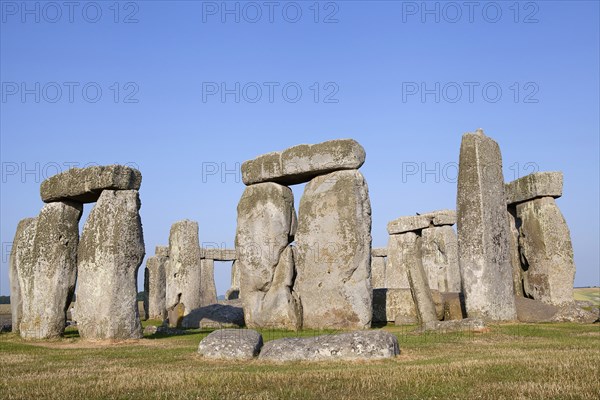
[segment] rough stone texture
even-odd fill
[[[148,315],[150,319],[161,320],[165,320],[167,317],[166,300],[166,265],[168,261],[168,257],[163,256],[158,254],[148,258],[146,264],[146,268],[149,274],[148,277]]]
[[[454,225],[456,222],[456,211],[452,210],[438,210],[436,211],[420,214],[413,216],[407,216],[401,217],[388,223],[387,228],[389,234],[399,234],[407,232],[416,231],[429,227],[436,226]]]
[[[407,232],[401,235],[399,235],[405,244],[404,248],[407,250],[404,254],[404,263],[406,267],[410,288],[416,306],[418,321],[422,324],[438,320],[435,305],[432,297],[430,288],[428,283],[428,279],[422,264],[421,243],[421,237],[413,232]]]
[[[33,250],[33,241],[35,234],[35,228],[36,218],[25,218],[19,222],[16,231],[12,245],[9,261],[10,300],[12,327],[13,332],[18,333],[22,315],[22,307],[21,288],[18,276],[18,271],[24,267],[20,266],[25,259],[32,259],[27,254]]]
[[[169,257],[169,247],[167,246],[156,246],[155,249],[155,254],[156,256]]]
[[[372,291],[370,277],[371,237],[371,209],[366,181],[358,170],[335,172],[317,177],[307,184],[300,202],[298,229],[296,237],[297,248],[296,257],[297,275],[294,288],[298,293],[302,304],[303,314],[303,327],[308,328],[363,329],[370,327],[372,315]]]
[[[524,297],[523,286],[524,276],[524,272],[521,265],[521,258],[519,248],[519,231],[516,225],[517,224],[516,215],[516,208],[513,206],[508,206],[507,215],[510,237],[510,250],[512,270],[514,292],[516,297]]]
[[[517,317],[520,322],[534,323],[547,322],[551,322],[553,317],[555,316],[558,311],[558,307],[540,301],[522,297],[516,297],[515,301],[517,313]]]
[[[177,328],[181,318],[187,315],[193,310],[201,307],[201,255],[199,243],[198,223],[190,220],[182,220],[172,224],[169,237],[169,257],[165,267],[166,283],[166,300],[165,305],[168,311],[169,325]]]
[[[238,216],[237,221],[236,244],[240,274],[240,296],[244,305],[245,322],[249,328],[258,328],[300,329],[301,324],[301,310],[297,295],[292,289],[295,271],[293,253],[289,244],[293,239],[297,224],[292,191],[287,187],[271,182],[247,186],[237,207]]]
[[[231,287],[227,291],[224,297],[228,300],[240,299],[240,278],[239,263],[237,260],[233,262],[231,270]]]
[[[587,323],[592,323],[600,321],[599,315],[595,313],[586,310],[581,307],[575,302],[570,303],[561,305],[558,309],[558,311],[552,319],[552,322],[564,322]]]
[[[563,176],[562,172],[536,172],[515,180],[505,185],[505,189],[507,204],[513,204],[544,197],[548,197],[557,198],[562,196],[563,184]]]
[[[44,205],[35,221],[29,224],[23,233],[24,243],[30,242],[33,246],[26,251],[16,250],[24,257],[17,263],[19,284],[21,289],[22,315],[19,329],[21,337],[27,339],[38,339],[59,337],[64,332],[67,308],[73,296],[77,274],[77,249],[79,238],[78,224],[82,211],[82,204],[72,202],[56,202]]]
[[[269,153],[243,163],[241,168],[243,184],[249,185],[268,181],[288,185],[307,182],[317,176],[340,170],[357,169],[364,163],[366,154],[362,146],[353,139],[334,140],[312,145],[305,144],[292,147],[280,152]]]
[[[107,166],[95,166],[84,168],[73,168],[51,177],[43,181],[40,188],[41,196],[42,200],[47,203],[56,201],[69,200],[85,203],[89,203],[97,201],[100,195],[103,190],[139,190],[142,179],[141,173],[136,169],[120,165],[111,165]]]
[[[410,320],[409,324],[417,322],[417,315],[415,306],[410,289],[382,289],[373,289],[373,322],[394,322],[400,316],[403,321]]]
[[[235,261],[237,257],[235,249],[208,248],[201,248],[201,257],[207,259],[211,259],[217,261]]]
[[[392,358],[400,354],[399,344],[396,336],[388,332],[377,330],[373,331],[359,331],[313,337],[304,337],[284,338],[266,342],[259,356],[260,360],[276,361],[280,362],[293,361],[355,360]]]
[[[374,288],[385,288],[386,266],[386,257],[377,257],[371,256],[371,286]]]
[[[527,277],[524,290],[529,297],[554,305],[561,305],[573,302],[573,290],[575,267],[569,229],[563,216],[555,202],[554,198],[545,197],[516,205],[516,215],[521,224],[519,228],[520,235],[519,244],[522,263],[525,267]]]
[[[142,338],[142,333],[137,302],[137,273],[145,255],[145,251],[142,227],[139,211],[141,204],[138,192],[134,190],[118,191],[104,190],[90,214],[84,226],[78,250],[78,276],[76,308],[77,321],[81,338],[93,339],[115,339]]]
[[[392,288],[409,289],[410,287],[407,274],[405,261],[406,253],[410,252],[411,250],[402,234],[396,235],[390,235],[388,241],[388,255],[386,265],[385,287],[392,289]]]
[[[217,294],[215,281],[214,276],[214,259],[201,259],[201,276],[200,278],[201,290],[200,294],[201,300],[200,302],[201,306],[205,306],[217,303]]]
[[[422,263],[427,275],[430,288],[444,292],[461,292],[461,287],[460,272],[458,260],[458,245],[456,233],[451,226],[446,225],[424,229],[421,234],[422,252]]]
[[[416,231],[429,227],[430,223],[430,219],[426,216],[422,215],[417,215],[413,216],[407,216],[401,217],[388,223],[387,230],[390,235],[399,234],[407,232]]]
[[[510,238],[507,218],[501,155],[498,144],[479,130],[477,133],[466,133],[462,138],[460,153],[457,198],[458,240],[459,261],[468,317],[473,317],[497,321],[516,319],[516,314],[510,253]]]
[[[212,359],[247,360],[257,356],[263,346],[263,341],[262,336],[258,332],[248,329],[223,329],[212,332],[200,342],[198,349],[198,353],[204,357]]]
[[[452,320],[458,320],[466,318],[466,313],[464,305],[464,298],[461,293],[453,292],[447,292],[441,293],[443,304],[443,320],[447,321]],[[437,303],[436,306],[437,309]]]
[[[196,309],[182,319],[182,327],[187,328],[200,328],[204,329],[209,328],[219,328],[240,327],[244,327],[244,314],[241,302],[229,302],[226,304],[214,304]]]
[[[387,251],[387,247],[380,247],[378,248],[372,248],[371,252],[371,256],[374,257],[387,257],[388,253]]]
[[[432,321],[422,326],[422,331],[454,332],[465,332],[484,333],[490,331],[486,327],[484,321],[480,319],[467,318],[462,320],[442,321]]]

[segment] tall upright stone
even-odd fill
[[[303,311],[303,327],[308,328],[361,329],[370,328],[372,316],[372,289],[370,279],[371,235],[371,209],[366,181],[358,170],[346,170],[334,172],[314,178],[307,184],[300,202],[296,256],[297,275],[294,288],[299,294]]]
[[[184,316],[188,315],[191,311],[202,306],[201,291],[201,253],[199,241],[199,230],[197,221],[183,220],[175,223],[171,226],[169,238],[169,257],[166,266],[166,307],[169,313],[169,325],[178,326]]]
[[[524,297],[523,287],[525,278],[523,269],[521,265],[521,258],[519,250],[519,231],[517,226],[516,213],[516,207],[508,205],[507,215],[510,237],[510,245],[511,263],[513,270],[513,284],[515,296],[520,297]]]
[[[428,277],[430,288],[442,292],[461,292],[461,285],[460,272],[458,258],[458,250],[457,235],[450,225],[428,227],[422,230],[421,234],[422,252],[422,259],[423,267]]]
[[[292,192],[288,187],[275,183],[268,182],[255,184],[247,187],[242,196],[237,208],[236,250],[238,255],[236,262],[239,266],[240,278],[240,296],[242,300],[246,325],[250,328],[268,328],[299,329],[302,325],[300,305],[296,294],[292,288],[295,270],[293,253],[290,244],[293,240],[297,224]]]
[[[575,273],[575,267],[569,229],[563,216],[553,197],[544,197],[516,205],[517,218],[521,221],[519,241],[521,258],[526,270],[525,292],[528,296],[546,303],[560,306],[573,302],[573,288]]]
[[[55,338],[62,335],[65,327],[67,308],[73,296],[77,274],[77,252],[79,237],[78,223],[82,213],[82,204],[74,202],[55,202],[44,205],[34,223],[30,222],[23,235],[25,239],[23,243],[32,242],[32,248],[24,252],[25,257],[17,262],[19,284],[21,288],[22,310],[22,317],[19,330],[22,338],[29,339]]]
[[[142,334],[137,301],[137,273],[145,254],[142,226],[139,211],[141,204],[137,190],[104,190],[92,210],[84,226],[78,250],[78,279],[76,313],[80,336],[87,339],[118,339],[141,338]]]
[[[232,264],[231,271],[231,284],[230,289],[227,290],[225,297],[227,300],[231,300],[240,298],[239,293],[240,295],[240,277],[239,264],[238,260],[234,260]]]
[[[217,294],[215,281],[214,276],[214,259],[201,259],[201,265],[200,278],[201,290],[200,294],[201,300],[201,307],[217,303]]]
[[[466,308],[468,316],[498,321],[516,319],[516,313],[510,252],[508,220],[506,214],[506,201],[500,149],[496,142],[479,130],[475,133],[466,133],[462,138],[460,153],[457,197],[458,239],[459,260]]]
[[[371,284],[373,288],[386,288],[385,278],[386,276],[387,252],[387,248],[373,248],[371,255]]]
[[[12,324],[12,332],[18,333],[22,317],[22,302],[21,287],[19,281],[19,269],[23,269],[22,263],[26,260],[32,260],[29,254],[33,248],[33,240],[35,236],[35,228],[36,218],[25,218],[18,223],[10,254],[9,265],[10,297]]]
[[[391,289],[410,289],[406,267],[403,261],[405,257],[404,253],[411,250],[405,247],[405,243],[401,240],[400,235],[394,235],[389,235],[387,249],[388,247],[388,254],[386,268],[385,283],[385,287]]]
[[[168,248],[158,246],[154,256],[148,258],[146,264],[146,268],[148,272],[148,315],[149,319],[162,320],[164,321],[167,317],[166,302],[166,273],[165,271],[168,260]]]

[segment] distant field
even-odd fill
[[[590,301],[596,305],[600,306],[600,288],[596,287],[597,288],[574,288],[574,296],[575,300],[584,301]]]

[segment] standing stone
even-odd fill
[[[56,202],[44,205],[35,222],[31,222],[23,235],[25,239],[23,244],[28,243],[33,236],[32,249],[25,252],[26,257],[17,262],[19,283],[21,288],[22,310],[22,317],[19,330],[22,338],[29,339],[55,338],[62,335],[65,327],[67,309],[73,295],[77,273],[77,249],[79,238],[78,224],[82,211],[82,204],[73,202]]]
[[[150,273],[147,267],[145,268],[144,269],[144,280],[143,303],[143,316],[141,312],[140,314],[140,319],[145,321],[149,319],[149,301]]]
[[[117,339],[142,338],[142,333],[137,302],[137,273],[145,254],[142,226],[139,211],[141,204],[137,190],[104,190],[90,214],[84,226],[80,244],[78,250],[78,265],[79,275],[77,292],[76,311],[79,332],[82,338],[91,339]]]
[[[240,294],[243,304],[246,325],[250,328],[262,328],[299,329],[302,325],[300,305],[296,294],[292,289],[295,270],[293,252],[289,245],[293,240],[297,224],[292,192],[288,187],[273,183],[260,183],[246,187],[237,208],[237,220],[236,245],[240,275]]]
[[[226,300],[232,300],[240,298],[239,296],[240,290],[240,278],[239,263],[236,259],[232,264],[231,273],[231,286],[229,290],[225,293]]]
[[[522,261],[525,266],[527,277],[525,291],[527,295],[549,304],[561,306],[573,302],[573,287],[575,271],[575,267],[569,229],[563,216],[552,197],[545,197],[518,204],[516,208],[517,219],[521,220],[519,242]]]
[[[428,283],[428,279],[422,264],[421,243],[421,237],[413,232],[407,232],[402,234],[393,236],[399,236],[398,240],[402,242],[405,250],[403,264],[406,265],[407,274],[414,302],[416,306],[419,323],[424,324],[438,320],[435,306]]]
[[[524,276],[524,272],[521,265],[521,258],[519,250],[519,231],[517,226],[516,207],[508,205],[507,215],[510,237],[510,246],[511,262],[513,270],[513,284],[515,296],[520,297],[524,297],[523,286]]]
[[[373,288],[385,288],[386,264],[386,257],[377,257],[372,255],[371,262],[371,284]]]
[[[404,289],[410,289],[406,267],[404,263],[405,255],[406,252],[411,251],[411,249],[407,248],[404,239],[403,241],[400,235],[393,234],[389,236],[388,243],[388,255],[386,267],[385,284],[385,288]]]
[[[201,287],[200,295],[201,299],[201,307],[217,303],[217,294],[214,276],[214,259],[201,259],[200,281]]]
[[[18,271],[23,268],[21,265],[24,261],[32,258],[29,254],[33,248],[33,241],[35,233],[35,228],[36,218],[25,218],[19,222],[16,231],[11,250],[9,262],[10,298],[12,324],[12,332],[18,333],[22,317],[22,304],[21,287],[19,281],[19,276]]]
[[[169,323],[173,328],[179,325],[182,318],[195,309],[201,307],[202,302],[201,295],[201,254],[199,242],[199,230],[197,221],[184,220],[176,222],[171,226],[169,238],[169,257],[165,268],[166,280],[166,307],[169,312]]]
[[[297,275],[294,288],[299,294],[303,310],[303,327],[308,328],[361,329],[370,328],[372,316],[372,289],[370,279],[371,233],[371,209],[366,181],[360,172],[355,170],[346,170],[316,177],[307,184],[300,202],[298,229],[296,237],[297,247]]]
[[[165,271],[168,258],[162,255],[161,256],[157,250],[156,255],[148,258],[146,264],[146,269],[148,272],[148,310],[149,318],[151,319],[164,321],[167,317],[166,302],[166,275]]]
[[[463,135],[460,152],[457,199],[459,261],[468,317],[473,317],[499,321],[516,319],[508,223],[506,215],[506,205],[500,148],[496,142],[479,131]]]
[[[458,246],[456,234],[452,227],[448,225],[443,226],[436,226],[425,229],[421,232],[422,244],[422,263],[428,277],[430,288],[444,292],[461,292],[460,272],[458,260]]]

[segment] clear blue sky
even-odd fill
[[[234,171],[245,159],[301,143],[314,143],[335,138],[353,137],[367,149],[367,161],[361,170],[368,181],[373,211],[373,245],[384,246],[387,242],[386,222],[403,215],[455,207],[456,173],[461,135],[480,127],[499,142],[503,153],[505,181],[536,171],[563,170],[565,194],[558,201],[571,230],[577,268],[575,285],[599,285],[599,7],[597,1],[476,2],[471,10],[463,3],[387,1],[293,2],[185,2],[169,1],[107,2],[1,2],[0,60],[2,89],[0,124],[2,175],[0,200],[2,256],[0,294],[8,294],[8,252],[19,219],[37,215],[42,205],[39,195],[40,180],[72,165],[123,163],[138,166],[143,175],[141,213],[148,256],[154,254],[154,245],[166,244],[171,223],[186,218],[199,221],[201,241],[234,245],[237,203],[245,187]],[[229,287],[229,266],[217,264],[216,277],[219,295]],[[293,188],[298,202],[302,186]]]

